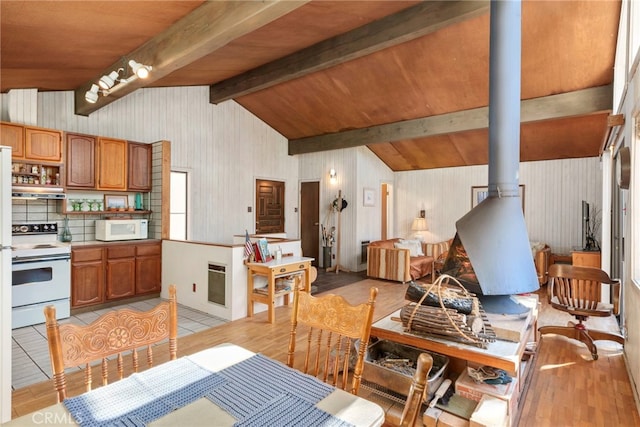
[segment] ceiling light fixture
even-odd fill
[[[118,81],[119,73],[125,70],[122,68],[117,69],[119,70],[113,71],[108,75],[105,75],[100,78],[98,85],[103,89],[108,89],[112,88],[117,81]]]
[[[85,95],[85,100],[90,103],[94,103],[97,102],[99,89],[98,85],[94,84],[92,84],[91,89],[86,92]]]
[[[100,95],[107,96],[125,85],[134,81],[139,78],[143,79],[148,77],[151,70],[152,70],[152,66],[145,65],[132,60],[127,61],[123,57],[123,67],[120,68],[102,76],[98,82],[98,84],[92,84],[91,88],[85,93],[85,100],[90,103],[96,103]],[[127,64],[131,67],[133,74],[127,78],[120,77],[121,73],[125,73],[126,65]]]
[[[134,74],[139,78],[143,79],[148,77],[149,73],[152,69],[152,67],[150,66],[144,65],[139,63],[134,60],[130,60],[128,63],[131,67]]]

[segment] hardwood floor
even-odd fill
[[[640,426],[640,422],[623,356],[620,350],[605,343],[599,347],[600,358],[592,362],[588,351],[584,345],[560,336],[546,335],[541,340],[533,378],[522,412],[519,425],[523,427],[566,426]],[[291,307],[277,307],[275,324],[266,323],[267,312],[259,313],[252,318],[244,318],[180,338],[178,344],[178,355],[183,356],[220,343],[231,342],[256,352],[260,352],[279,361],[286,362]],[[374,321],[403,306],[406,286],[397,283],[372,280],[365,280],[330,291],[343,296],[354,304],[366,301],[370,286],[376,286],[379,290],[374,316]],[[12,416],[17,417],[54,404],[56,398],[52,383],[48,381],[17,390],[13,394]],[[563,324],[566,320],[561,313],[547,307],[543,303],[539,324]],[[81,371],[67,375],[69,396],[83,393]],[[154,358],[162,364],[168,357],[163,344],[154,351]]]

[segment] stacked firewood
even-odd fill
[[[432,285],[410,284],[405,297],[408,301],[413,301],[401,308],[400,317],[404,327],[408,332],[426,335],[486,348],[489,342],[495,341],[496,336],[477,298],[466,291],[444,286],[440,281]]]

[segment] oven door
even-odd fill
[[[12,262],[12,307],[17,307],[70,298],[70,258],[69,254],[15,258]]]

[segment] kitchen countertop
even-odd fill
[[[90,246],[97,246],[125,244],[132,244],[145,243],[160,242],[163,240],[159,239],[136,239],[134,240],[112,241],[97,241],[99,240],[76,242],[72,241],[71,244],[72,248],[78,248]]]

